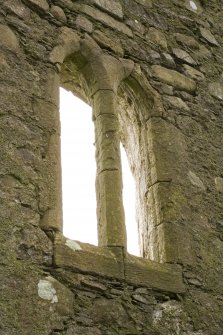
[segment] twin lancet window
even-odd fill
[[[94,128],[91,119],[91,107],[66,90],[60,88],[60,109],[61,131],[61,150],[62,172],[63,208],[63,232],[65,236],[71,239],[98,245],[97,232],[96,203],[96,198],[94,182],[96,173],[95,155],[93,143],[94,143]],[[127,234],[127,248],[129,253],[139,255],[138,238],[138,231],[135,219],[135,185],[133,177],[129,167],[125,151],[121,144],[122,177],[123,175],[123,200],[125,212],[125,218]]]
[[[115,58],[105,52],[87,35],[82,38],[68,28],[62,28],[59,37],[59,43],[53,50],[50,56],[51,63],[55,64],[60,71],[52,84],[61,86],[92,106],[95,135],[95,155],[97,164],[96,181],[97,224],[98,230],[98,246],[113,248],[117,247],[126,249],[127,245],[125,219],[122,196],[123,187],[121,165],[120,142],[124,145],[136,186],[136,208],[140,253],[143,257],[158,261],[165,259],[164,243],[159,243],[159,236],[164,237],[160,234],[163,215],[161,215],[162,206],[158,206],[159,191],[157,166],[160,158],[155,156],[153,147],[160,144],[152,138],[162,125],[160,119],[156,118],[152,119],[154,115],[159,117],[163,113],[159,98],[139,68],[130,60]],[[55,192],[50,194],[52,206],[43,221],[43,225],[47,222],[48,227],[61,231],[61,214],[60,210],[61,196],[57,191],[60,187],[57,177],[60,170],[52,147],[52,163],[55,167],[55,178],[50,179]],[[71,205],[75,208],[75,199]],[[81,143],[77,143],[77,147],[81,147]],[[55,141],[59,142],[56,134]]]
[[[170,200],[163,196],[169,192],[171,186],[168,177],[173,167],[169,164],[168,157],[173,151],[175,162],[178,158],[175,148],[176,140],[171,134],[169,126],[162,118],[164,112],[158,93],[154,91],[139,67],[130,60],[122,59],[113,57],[101,49],[92,38],[87,35],[82,38],[68,28],[61,28],[57,45],[53,50],[50,56],[50,62],[55,65],[53,76],[49,86],[53,101],[57,104],[58,100],[55,94],[61,86],[92,106],[95,135],[95,154],[97,166],[96,177],[96,183],[98,242],[99,248],[91,245],[80,243],[67,239],[62,236],[61,217],[61,209],[60,160],[55,152],[58,151],[60,134],[58,123],[58,114],[54,114],[55,130],[51,134],[46,167],[49,171],[47,183],[45,189],[49,191],[49,207],[41,221],[42,229],[53,231],[54,243],[54,264],[58,267],[71,267],[85,272],[96,273],[103,276],[121,279],[138,286],[153,287],[168,292],[183,292],[182,275],[178,269],[169,264],[161,265],[156,262],[179,262],[179,252],[175,253],[172,236],[177,236],[176,224],[172,224],[177,213],[169,210]],[[135,181],[136,189],[136,206],[140,252],[141,256],[148,259],[137,258],[125,252],[127,245],[125,219],[122,196],[123,187],[121,165],[120,142],[124,145]],[[72,205],[75,209],[75,199],[69,196],[72,200]],[[81,143],[76,143],[77,147],[81,148]],[[78,163],[78,158],[74,156],[74,161]],[[67,110],[71,116],[70,106]],[[175,235],[170,234],[175,229]],[[174,162],[171,156],[170,163]],[[81,150],[81,155],[86,154]],[[72,175],[76,173],[72,170]]]
[[[59,32],[58,43],[52,51],[49,60],[53,67],[47,88],[50,92],[53,106],[58,106],[58,93],[60,85],[92,106],[95,135],[95,154],[97,166],[96,181],[98,248],[87,244],[79,244],[62,236],[61,193],[60,175],[61,169],[58,153],[60,136],[58,108],[52,109],[52,129],[48,151],[49,158],[46,162],[47,179],[43,187],[47,194],[48,207],[41,220],[41,228],[54,237],[54,262],[56,266],[70,267],[93,273],[124,279],[129,282],[152,287],[161,288],[165,291],[183,292],[181,272],[166,264],[162,267],[159,263],[181,263],[181,252],[185,252],[187,245],[181,243],[189,239],[181,239],[176,248],[177,236],[182,236],[178,218],[181,213],[181,206],[175,207],[175,197],[179,195],[179,187],[175,175],[182,164],[182,152],[184,145],[180,136],[173,126],[164,120],[165,111],[159,95],[151,86],[139,65],[130,60],[114,57],[105,51],[88,35],[81,37],[69,28],[61,28]],[[126,231],[122,195],[122,180],[120,142],[124,144],[136,187],[136,208],[140,253],[145,259],[134,257],[125,252],[127,245]],[[74,199],[71,206],[75,207]],[[81,143],[76,144],[81,148]]]

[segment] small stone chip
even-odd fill
[[[169,104],[178,109],[188,111],[190,110],[188,106],[181,98],[173,96],[163,96],[165,102],[166,100]]]
[[[188,283],[198,287],[201,286],[202,286],[202,284],[198,279],[194,278],[190,278],[189,280],[188,278]]]
[[[133,301],[134,300],[141,303],[145,304],[149,304],[148,300],[143,296],[139,294],[135,294],[131,297],[133,297]]]
[[[173,58],[170,54],[166,53],[162,53],[161,56],[161,60],[164,65],[171,68],[175,68],[176,66],[175,62]]]
[[[58,6],[52,6],[50,10],[51,14],[57,19],[62,22],[65,23],[67,22],[67,19],[65,14],[63,10]]]
[[[82,250],[81,246],[75,241],[70,239],[67,239],[65,244],[74,251],[81,250]]]
[[[81,282],[84,286],[95,289],[101,291],[105,291],[107,290],[106,286],[98,282],[92,281],[93,280],[82,279]]]
[[[219,44],[213,35],[208,29],[201,27],[200,30],[201,35],[206,41],[215,46],[219,46]]]
[[[81,15],[78,15],[75,22],[78,29],[81,29],[89,33],[92,33],[93,29],[93,24],[85,17]]]
[[[188,65],[184,64],[183,67],[185,75],[186,75],[191,78],[198,81],[204,80],[205,77],[203,73],[195,69]]]
[[[199,188],[203,191],[207,190],[206,189],[203,183],[199,177],[197,176],[196,175],[196,174],[191,171],[189,171],[188,174],[189,179],[192,185],[193,185]]]
[[[185,3],[186,1],[186,5],[187,9],[188,9],[193,12],[196,13],[198,13],[202,12],[202,6],[200,4],[199,0],[186,0]]]
[[[173,48],[173,50],[172,51],[176,58],[182,61],[191,65],[195,65],[197,64],[195,60],[185,51],[181,49],[177,48]]]
[[[197,11],[198,7],[197,9],[197,6],[194,1],[189,1],[189,3],[192,9],[196,11]]]
[[[49,9],[49,6],[46,0],[28,0],[28,2],[34,5],[40,9],[46,11],[50,10]]]
[[[220,100],[223,100],[223,86],[222,84],[218,82],[213,82],[215,83],[210,83],[208,87],[210,94],[214,97]]]
[[[121,296],[123,293],[123,291],[119,290],[112,288],[114,289],[111,289],[110,293],[114,295]]]
[[[2,70],[8,68],[9,68],[9,66],[4,55],[0,53],[0,69]]]
[[[216,188],[218,192],[223,193],[223,178],[220,177],[216,177],[215,180]]]
[[[138,287],[140,288],[136,288],[135,291],[136,294],[148,294],[148,289],[144,287]]]

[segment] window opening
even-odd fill
[[[135,189],[135,180],[130,169],[128,159],[124,148],[122,144],[120,145],[121,155],[122,168],[123,174],[122,172],[123,184],[123,202],[125,213],[125,217],[127,236],[127,249],[129,253],[138,256],[140,256],[139,240],[138,235],[138,229],[136,221],[136,206],[135,202],[136,198]]]
[[[91,107],[75,96],[72,93],[60,88],[60,108],[61,130],[61,150],[62,172],[62,187],[63,209],[63,233],[66,237],[95,245],[98,245],[97,230],[96,205],[95,180],[96,173],[95,150],[93,145],[94,141],[94,126],[92,120],[92,111]],[[125,218],[127,234],[127,249],[129,253],[139,256],[138,231],[135,212],[135,181],[131,172],[125,150],[120,144],[121,153],[123,184],[123,201],[125,212]]]
[[[97,230],[96,207],[95,180],[96,172],[96,168],[94,142],[94,125],[92,121],[92,112],[91,107],[76,97],[72,93],[60,88],[60,108],[61,130],[61,150],[62,172],[62,187],[63,209],[63,232],[66,237],[95,245],[98,245]]]

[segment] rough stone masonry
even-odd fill
[[[41,0],[0,0],[0,217],[0,335],[222,335],[223,331],[223,110],[223,2],[219,0]],[[62,231],[59,102],[59,86],[70,90],[92,106],[95,126],[97,171],[96,182],[99,243],[98,247],[64,238]],[[124,144],[137,187],[137,217],[142,258],[126,253],[125,223],[122,202],[122,180],[119,147],[119,140]]]

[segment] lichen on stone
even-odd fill
[[[44,279],[40,279],[38,285],[38,294],[42,299],[50,301],[52,304],[58,302],[58,298],[56,293],[56,289],[53,286],[52,281],[49,276]]]

